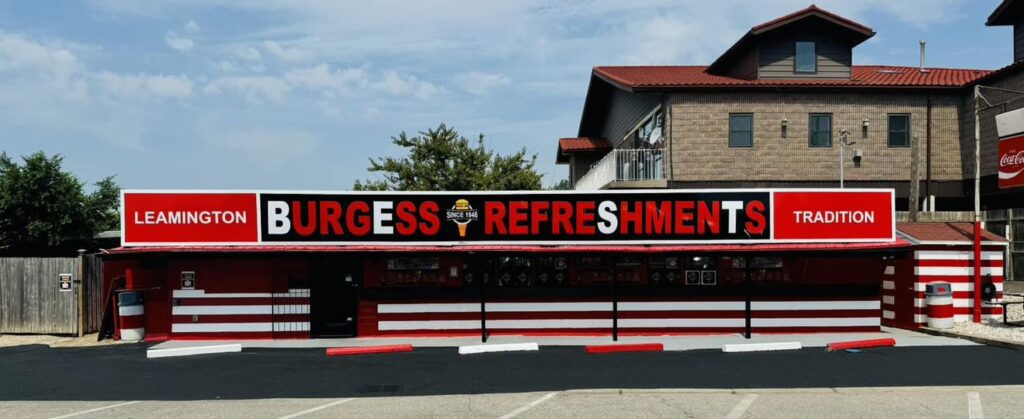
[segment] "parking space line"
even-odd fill
[[[967,395],[968,400],[969,418],[972,419],[983,419],[984,417],[980,398],[980,394],[977,392],[968,392]]]
[[[539,398],[525,405],[520,407],[513,411],[501,417],[500,419],[510,419],[542,403],[558,394],[560,392],[550,392]]]
[[[140,402],[138,401],[131,401],[95,408],[86,410],[68,414],[54,417],[50,419],[60,419],[72,417],[86,414],[120,407],[135,404]]]
[[[739,419],[746,411],[758,397],[758,394],[749,394],[741,400],[729,413],[726,418],[729,419]]]
[[[355,400],[355,398],[348,398],[346,399],[336,400],[336,401],[322,405],[306,410],[289,415],[280,417],[280,419],[288,419],[293,418],[311,413],[328,408],[335,406]]]

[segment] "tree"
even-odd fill
[[[400,158],[387,157],[370,159],[369,171],[382,174],[382,180],[355,181],[354,190],[370,191],[375,190],[426,191],[465,190],[540,190],[542,177],[535,169],[537,155],[528,156],[525,148],[511,155],[502,156],[484,148],[482,133],[478,138],[474,147],[468,138],[460,136],[455,129],[442,124],[438,128],[420,132],[418,136],[410,137],[404,132],[391,139],[392,143],[408,150],[407,156]]]
[[[561,179],[547,188],[549,190],[572,190],[573,188],[570,181],[567,179]]]
[[[48,158],[42,151],[22,158],[23,164],[19,165],[5,153],[0,153],[0,246],[45,247],[56,247],[69,240],[91,239],[97,232],[117,228],[119,222],[118,217],[119,188],[111,176],[96,183],[96,191],[87,195],[83,189],[84,184],[73,175],[62,170],[63,157],[59,154]]]

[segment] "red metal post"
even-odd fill
[[[981,302],[982,287],[981,278],[981,269],[982,265],[981,250],[981,223],[977,220],[974,225],[974,240],[973,244],[974,264],[974,274],[973,281],[974,285],[973,298],[973,323],[980,323],[982,315]]]

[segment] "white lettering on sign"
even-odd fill
[[[134,211],[134,220],[136,225],[175,225],[198,224],[245,224],[247,219],[247,214],[241,211]]]
[[[1011,152],[1000,157],[1000,167],[1004,167],[1020,165],[1024,165],[1024,150],[1014,153]]]
[[[795,218],[795,222],[799,224],[832,224],[837,223],[870,224],[875,223],[875,211],[794,211]]]
[[[287,203],[282,201],[267,201],[268,211],[267,217],[268,219],[268,230],[269,234],[276,235],[287,234],[291,228],[291,224],[288,218],[289,211],[289,207]]]

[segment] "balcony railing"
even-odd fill
[[[613,182],[620,181],[636,181],[659,180],[664,179],[663,149],[617,149],[611,151],[591,167],[589,171],[576,182],[575,190],[595,190],[600,189]]]

